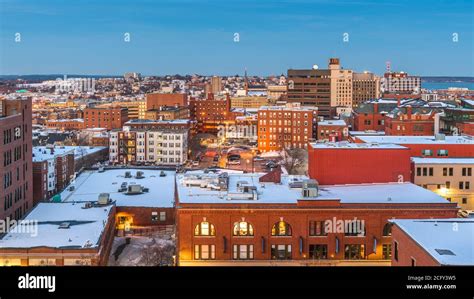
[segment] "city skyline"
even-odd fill
[[[242,74],[245,67],[251,75],[285,75],[288,68],[304,69],[316,64],[326,69],[328,57],[340,57],[343,68],[382,74],[385,70],[387,60],[391,62],[392,70],[425,76],[474,76],[472,23],[473,5],[470,1],[438,2],[434,4],[423,1],[356,2],[340,1],[262,1],[255,3],[248,1],[235,2],[203,1],[198,2],[182,0],[150,2],[146,1],[130,4],[125,1],[116,1],[113,6],[103,3],[88,3],[86,8],[79,3],[64,3],[56,1],[43,1],[40,5],[30,1],[1,1],[2,19],[1,24],[0,75],[20,75],[64,73],[106,75],[136,71],[146,75],[185,74],[227,75]],[[454,32],[458,39],[454,43]],[[235,33],[239,34],[237,43]],[[126,42],[127,34],[130,42]]]

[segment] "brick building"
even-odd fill
[[[372,143],[360,144],[341,142],[339,143],[310,143],[308,150],[308,173],[311,178],[317,180],[321,185],[334,184],[350,184],[410,181],[411,176],[410,159],[410,153],[409,149],[403,146],[392,144],[380,144]]]
[[[279,151],[285,148],[307,148],[307,143],[315,139],[317,135],[316,127],[317,123],[318,109],[314,107],[303,107],[295,103],[284,106],[264,106],[259,109],[257,114],[258,124],[258,150],[263,152],[272,151]]]
[[[32,157],[31,153],[32,147],[32,105],[31,98],[24,98],[0,99],[0,179],[0,220],[11,219],[21,219],[33,206],[33,176]]]
[[[180,106],[160,106],[160,108],[147,110],[145,114],[145,118],[151,120],[166,120],[185,119],[189,119],[189,109],[188,107]]]
[[[397,100],[389,100],[381,99],[362,103],[356,108],[355,107],[353,111],[354,125],[353,129],[356,131],[385,131],[385,116],[397,107]]]
[[[123,124],[128,121],[128,112],[127,108],[118,107],[100,108],[93,107],[91,108],[84,108],[84,128],[105,128],[109,130],[120,128],[122,128]]]
[[[163,106],[188,106],[188,98],[186,94],[182,93],[152,93],[146,95],[146,110],[158,109]]]
[[[115,226],[115,206],[111,204],[103,205],[90,205],[70,203],[39,203],[22,221],[25,232],[11,231],[0,240],[0,266],[107,266],[114,238]],[[27,231],[28,227],[34,228],[37,222],[37,231]]]
[[[451,219],[404,219],[390,220],[393,223],[392,234],[393,243],[392,266],[474,266],[474,244],[472,240],[474,232],[474,220],[468,219],[453,218]]]
[[[323,121],[319,121],[317,124],[317,139],[320,140],[330,141],[333,142],[347,140],[348,138],[348,127],[347,123],[343,120],[327,120]]]
[[[390,113],[385,116],[385,131],[386,135],[411,136],[425,136],[434,135],[435,118],[436,110],[434,109],[424,107],[414,108],[410,106],[400,107],[395,109]]]
[[[80,130],[84,128],[84,120],[82,119],[48,119],[50,120],[46,120],[46,124],[47,128],[52,129],[54,129],[64,131],[75,131]]]
[[[191,98],[189,105],[191,119],[196,122],[197,131],[201,133],[217,133],[219,125],[234,124],[236,116],[242,116],[244,112],[235,112],[231,110],[231,103],[229,95],[223,96],[215,96],[211,93],[209,93],[206,99]]]
[[[444,218],[455,217],[457,212],[456,205],[429,191],[410,183],[369,184],[336,186],[319,186],[315,181],[303,176],[291,176],[280,174],[237,174],[192,172],[177,175],[177,232],[178,264],[182,266],[195,265],[378,265],[389,265],[392,250],[391,227],[388,221],[394,218]],[[354,230],[356,222],[363,225]]]

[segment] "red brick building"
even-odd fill
[[[11,219],[21,219],[33,206],[32,157],[31,153],[32,147],[32,105],[31,98],[18,98],[14,99],[0,99],[0,197],[0,220]]]
[[[310,143],[308,150],[308,173],[311,179],[316,179],[321,185],[334,184],[351,184],[370,183],[399,182],[410,181],[411,175],[410,156],[410,152],[408,148],[402,146],[391,144],[366,144],[344,143]]]
[[[105,128],[108,130],[122,128],[123,124],[128,121],[128,113],[127,108],[117,107],[99,108],[86,108],[84,111],[84,128]]]
[[[191,120],[195,121],[196,123],[197,132],[204,133],[217,133],[219,125],[234,124],[237,116],[242,116],[243,112],[235,112],[231,111],[231,101],[229,95],[222,97],[216,97],[211,92],[206,99],[201,99],[191,98],[189,103]]]
[[[202,174],[191,173],[177,175],[177,244],[179,265],[365,265],[389,265],[392,251],[391,226],[388,221],[393,218],[426,218],[433,217],[444,218],[456,216],[457,206],[429,191],[409,183],[375,184],[335,186],[320,186],[304,177],[281,175],[266,179],[259,174]],[[363,224],[356,234],[351,228],[356,223]],[[215,186],[211,190],[206,185]]]
[[[316,139],[317,135],[316,127],[317,125],[317,108],[307,107],[303,107],[296,103],[292,103],[285,106],[264,106],[259,109],[257,114],[258,124],[258,150],[263,152],[272,151],[279,151],[285,148],[307,148],[308,142]]]
[[[54,120],[50,119],[52,120],[47,120],[46,123],[47,128],[52,129],[60,130],[64,131],[81,130],[84,128],[84,120],[82,119],[64,119]]]
[[[474,228],[474,220],[470,219],[453,218],[451,219],[423,219],[418,220],[412,219],[396,220],[392,220],[393,225],[392,232],[392,266],[474,266],[474,245],[472,241],[472,235]]]
[[[348,138],[348,127],[347,123],[343,120],[326,120],[324,121],[319,121],[317,124],[317,140],[324,140],[333,142],[347,140]]]
[[[425,136],[434,135],[434,127],[436,110],[429,108],[414,108],[410,106],[401,108],[400,107],[393,110],[392,112],[385,116],[385,131],[386,135],[407,136]]]
[[[163,106],[181,106],[188,106],[187,95],[183,93],[173,93],[169,94],[163,93],[153,93],[146,95],[146,109],[149,110],[158,109]]]
[[[385,100],[381,99],[381,100],[372,101],[363,103],[353,110],[354,126],[354,131],[366,131],[370,130],[375,131],[385,131],[385,116],[397,107],[397,100]]]

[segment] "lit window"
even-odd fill
[[[275,223],[272,228],[272,236],[291,236],[292,232],[291,230],[291,226],[287,223],[283,221],[278,221],[280,222]]]
[[[246,222],[239,222],[234,225],[233,235],[236,236],[252,236],[254,235],[254,231],[253,227],[250,223]]]
[[[214,225],[209,223],[210,222],[202,222],[197,225],[196,225],[194,233],[195,236],[215,236],[215,230]]]

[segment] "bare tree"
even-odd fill
[[[304,174],[307,163],[308,158],[308,154],[307,150],[299,148],[293,148],[289,149],[284,149],[283,154],[282,165],[285,167],[289,174]]]
[[[173,256],[175,252],[175,246],[169,243],[163,244],[156,244],[153,238],[152,244],[146,246],[142,252],[142,257],[140,263],[146,266],[173,266]]]

